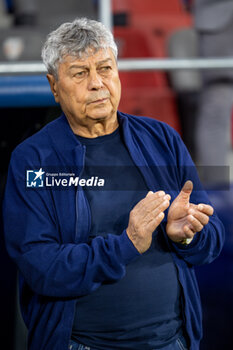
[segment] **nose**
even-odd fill
[[[90,72],[89,76],[88,89],[91,90],[98,90],[103,87],[103,83],[101,78],[99,74],[97,73],[99,72],[93,71],[91,72]]]

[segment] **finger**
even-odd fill
[[[209,216],[203,213],[198,210],[197,210],[192,209],[188,211],[188,212],[189,215],[193,215],[203,226],[207,225],[209,221]]]
[[[171,199],[170,195],[156,195],[156,193],[149,195],[140,202],[139,203],[139,208],[137,209],[150,213],[162,203],[167,200],[171,201],[169,200]]]
[[[156,216],[149,222],[147,227],[149,232],[152,232],[157,228],[164,218],[165,214],[162,212],[161,212]]]
[[[193,189],[193,184],[191,180],[187,180],[189,181],[186,181],[181,190],[183,192],[188,194],[192,194],[191,193]]]
[[[137,210],[145,210],[145,211],[149,210],[152,202],[153,204],[156,199],[160,204],[163,200],[163,198],[165,194],[165,192],[163,196],[163,191],[159,191],[162,193],[155,193],[151,191],[149,191],[145,197],[136,204],[134,208]]]
[[[198,204],[198,207],[197,205],[198,210],[202,212],[203,213],[204,213],[209,216],[213,215],[214,211],[213,207],[209,205],[205,204]]]
[[[184,200],[182,201],[188,202],[193,189],[193,185],[192,181],[188,180],[189,181],[186,181],[179,194],[176,199],[176,200],[179,199]]]
[[[185,238],[193,238],[195,233],[194,233],[188,225],[185,225],[183,229],[185,234]]]
[[[159,213],[163,212],[168,208],[170,204],[170,200],[166,199],[158,206],[150,213],[151,219],[152,221],[153,219],[153,218],[159,215]],[[165,196],[164,198],[166,198]]]
[[[200,232],[203,228],[203,226],[199,220],[197,219],[192,215],[188,215],[187,219],[191,225],[190,228],[193,232]]]
[[[149,191],[146,196],[147,197],[155,193],[153,191]]]
[[[159,191],[155,192],[149,191],[146,196],[146,197],[143,198],[142,201],[150,203],[151,202],[157,199],[163,198],[166,194],[164,191]]]
[[[191,194],[193,189],[193,185],[192,181],[188,180],[189,181],[186,181],[182,189],[181,190],[181,194],[184,196],[190,197]]]
[[[149,191],[146,196],[147,197],[153,195],[155,196],[153,197],[161,197],[165,195],[165,192],[161,190],[162,191],[155,191],[157,192]]]

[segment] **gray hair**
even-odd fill
[[[52,74],[58,79],[58,65],[67,55],[79,58],[84,54],[87,54],[89,48],[94,49],[96,53],[100,49],[106,49],[110,47],[116,60],[118,51],[112,33],[100,22],[83,17],[85,18],[76,18],[73,22],[64,23],[48,35],[45,43],[42,49],[42,59],[47,69],[48,73]]]

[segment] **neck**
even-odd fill
[[[91,120],[91,122],[85,125],[78,124],[78,125],[71,120],[67,119],[73,132],[77,135],[88,138],[94,138],[96,137],[105,135],[110,134],[116,130],[119,125],[117,118],[117,117],[113,120],[106,120],[106,118],[102,119],[95,120]]]

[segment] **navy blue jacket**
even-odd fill
[[[20,293],[23,318],[29,330],[28,349],[33,350],[67,350],[72,328],[76,297],[93,292],[105,281],[117,281],[125,275],[125,266],[140,255],[129,239],[125,230],[117,235],[109,234],[107,238],[97,236],[89,245],[88,240],[90,225],[90,211],[82,188],[73,186],[66,190],[48,189],[26,189],[26,170],[43,168],[53,166],[62,169],[76,166],[78,175],[82,171],[85,154],[85,147],[81,145],[72,131],[65,116],[61,117],[47,125],[40,131],[20,144],[12,154],[9,170],[4,202],[4,227],[6,244],[9,254],[17,265],[20,273]],[[193,170],[193,163],[179,135],[169,126],[150,118],[127,115],[119,112],[118,118],[125,142],[133,160],[142,173],[149,188],[153,191],[165,189],[174,200],[187,179],[193,180],[195,189],[199,186],[196,174]],[[171,242],[165,233],[165,219],[161,226],[178,271],[179,280],[183,288],[183,313],[186,329],[191,341],[191,350],[197,350],[202,334],[202,323],[199,293],[193,266],[209,263],[219,255],[224,241],[224,228],[215,213],[201,232],[197,233],[189,247]],[[209,203],[207,196],[199,187],[197,191],[193,191],[191,198],[192,203]]]

